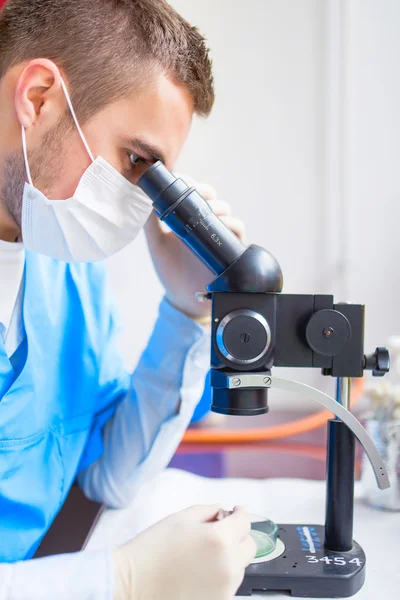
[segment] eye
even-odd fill
[[[128,154],[131,164],[134,166],[140,165],[146,162],[145,159],[139,156],[132,152],[131,152]]]
[[[147,169],[153,162],[135,153],[130,150],[125,150],[125,164],[124,171],[127,178],[135,183],[144,173]]]

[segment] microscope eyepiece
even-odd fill
[[[163,221],[189,246],[210,269],[214,274],[219,275],[234,263],[244,252],[246,248],[233,232],[214,214],[209,205],[194,188],[188,186],[183,180],[176,177],[164,166],[162,162],[158,161],[140,178],[137,184],[150,198],[159,217]]]
[[[143,176],[139,179],[138,184],[141,189],[145,193],[151,198],[153,202],[156,202],[160,195],[165,190],[176,181],[176,177],[167,169],[166,169],[161,161],[158,161],[150,167]]]

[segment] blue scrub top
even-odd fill
[[[26,256],[23,308],[24,339],[12,357],[8,358],[0,335],[0,562],[10,562],[31,558],[63,503],[77,472],[99,458],[103,452],[102,429],[129,387],[130,380],[114,344],[115,330],[110,302],[106,293],[104,267],[101,263],[87,264],[67,264],[27,251]]]

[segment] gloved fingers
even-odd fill
[[[211,522],[215,520],[218,513],[220,509],[220,504],[215,504],[211,505],[195,505],[187,508],[180,512],[183,518],[187,519],[191,521],[195,521],[205,523]]]
[[[203,198],[205,200],[208,202],[216,201],[217,198],[217,194],[215,189],[212,185],[203,183],[197,183],[192,187],[195,187],[198,192]]]
[[[209,202],[217,199],[217,194],[215,189],[212,185],[194,180],[192,177],[185,175],[175,173],[175,176],[182,180],[190,187],[195,187],[198,192],[203,198],[205,200]]]
[[[219,216],[220,220],[241,240],[243,240],[245,236],[245,227],[243,223],[240,219],[234,217],[228,216]]]
[[[246,567],[252,562],[255,557],[257,553],[257,546],[255,540],[251,536],[247,534],[244,539],[241,543],[240,548],[240,555],[243,560],[244,567]]]
[[[248,534],[251,528],[250,518],[249,518],[248,514],[243,507],[238,506],[234,508],[234,512],[218,523],[218,526],[224,535],[229,534],[233,542],[237,541],[242,542]]]
[[[195,187],[199,184],[198,183],[195,179],[188,175],[174,172],[175,177],[179,179],[181,179],[190,187]]]
[[[217,216],[221,218],[223,216],[230,216],[232,213],[232,208],[227,202],[218,200],[209,200],[208,203],[210,207],[215,214]]]

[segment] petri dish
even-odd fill
[[[257,553],[252,563],[261,562],[270,554],[275,551],[278,537],[278,525],[272,521],[262,516],[250,514],[251,524],[251,530],[250,534],[257,546]]]

